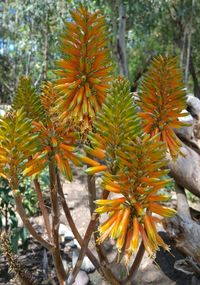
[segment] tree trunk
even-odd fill
[[[198,277],[200,274],[200,246],[199,239],[200,229],[200,225],[192,220],[189,206],[185,192],[184,188],[183,188],[176,184],[177,204],[177,212],[178,214],[174,217],[170,219],[164,221],[164,226],[168,235],[171,239],[175,241],[175,245],[182,254],[187,258],[176,261],[174,265],[175,269],[179,270],[187,274],[193,274],[195,273]],[[194,276],[193,280],[197,280],[196,276]]]
[[[46,15],[46,24],[44,34],[44,72],[43,76],[44,80],[47,80],[48,64],[48,57],[49,59],[48,51],[49,47],[48,46],[48,39],[49,29],[49,25],[48,20],[49,22],[48,12]]]
[[[183,68],[184,66],[184,57],[185,53],[186,39],[186,30],[184,30],[184,33],[182,43],[181,53],[180,60],[180,67]]]
[[[199,240],[200,234],[200,225],[191,219],[183,217],[179,215],[176,215],[176,216],[168,220],[164,224],[165,229],[170,239],[174,240],[175,241],[175,245],[184,255],[192,257],[198,265],[200,262],[200,244]]]
[[[198,80],[196,73],[195,67],[194,65],[192,55],[190,58],[190,66],[189,70],[192,77],[194,86],[193,89],[194,95],[200,99],[200,88]]]
[[[188,122],[192,125],[189,127],[184,127],[180,129],[175,129],[176,134],[183,143],[181,151],[184,155],[180,155],[176,161],[170,161],[168,165],[169,167],[171,176],[174,178],[178,185],[182,186],[182,187],[187,189],[191,192],[198,197],[200,197],[200,176],[199,172],[200,168],[200,100],[197,98],[192,96],[188,96],[187,103],[187,111],[191,114],[188,118],[187,124]]]
[[[191,13],[189,22],[188,26],[187,41],[187,56],[186,60],[185,75],[185,81],[187,84],[188,80],[189,70],[191,54],[191,40],[193,29],[193,16],[194,12],[195,0],[192,0],[192,2]]]

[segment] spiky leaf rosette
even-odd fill
[[[22,109],[21,110],[9,112],[5,117],[0,119],[0,175],[6,179],[11,183],[16,182],[15,184],[17,185],[19,177],[19,175],[26,171],[26,163],[29,157],[33,156],[38,151],[37,134],[32,133],[33,127],[31,123],[31,120],[27,119],[26,115]],[[38,172],[40,169],[40,163],[38,163]]]
[[[85,151],[90,155],[99,159],[104,159],[106,165],[102,165],[98,162],[94,160],[89,158],[81,157],[82,161],[92,166],[85,171],[89,174],[91,174],[108,169],[112,173],[116,172],[118,168],[117,151],[123,148],[124,144],[125,146],[129,140],[134,138],[140,134],[140,128],[139,119],[137,116],[136,106],[135,108],[132,97],[130,93],[130,83],[125,79],[120,77],[113,81],[112,85],[109,90],[105,103],[103,104],[102,111],[98,114],[94,123],[94,131],[89,133],[88,138],[90,142],[90,146],[85,146]]]
[[[22,106],[26,114],[27,118],[29,118],[37,121],[42,119],[43,117],[43,110],[40,99],[40,95],[36,92],[35,87],[34,89],[32,85],[31,78],[29,77],[24,77],[26,76],[19,78],[19,83],[17,89],[16,94],[14,98],[12,106],[14,110],[19,110]]]
[[[180,128],[186,125],[178,119],[188,114],[182,112],[186,107],[186,94],[185,94],[181,71],[178,67],[176,58],[170,58],[159,56],[153,60],[145,77],[140,88],[138,105],[139,105],[141,109],[140,116],[143,120],[143,131],[152,135],[159,133],[160,135],[160,140],[165,141],[173,159],[176,158],[180,151],[181,143],[172,128]]]
[[[75,118],[81,125],[84,130],[90,126],[97,112],[101,110],[101,106],[105,100],[106,92],[109,86],[110,74],[112,69],[109,52],[107,45],[107,30],[105,21],[103,16],[100,15],[98,11],[93,14],[89,12],[86,8],[81,5],[75,12],[70,11],[73,21],[66,23],[66,31],[61,40],[64,58],[58,61],[57,64],[60,69],[54,72],[61,78],[56,81],[56,88],[61,96],[57,102],[57,106],[61,111],[60,119],[62,120],[71,116]]]
[[[150,256],[154,257],[155,252],[161,247],[168,250],[168,247],[157,232],[156,227],[156,223],[161,220],[152,216],[152,212],[164,217],[169,217],[174,215],[175,211],[162,205],[163,202],[169,199],[166,195],[160,194],[158,191],[169,184],[172,181],[163,177],[169,171],[161,169],[167,164],[165,157],[166,148],[164,143],[158,141],[157,137],[150,137],[150,135],[144,135],[142,139],[138,138],[123,148],[125,149],[117,151],[120,168],[119,172],[115,176],[107,172],[104,173],[102,185],[105,190],[118,194],[117,198],[109,200],[97,200],[96,203],[98,206],[96,213],[109,213],[109,218],[103,224],[99,226],[99,230],[100,236],[97,242],[102,243],[108,236],[116,240],[116,245],[120,253],[125,246],[125,251],[124,260],[127,265],[133,252],[137,250],[139,243],[139,238],[142,238],[145,248]]]
[[[73,162],[76,165],[80,165],[80,163],[76,156],[73,152],[75,151],[76,135],[73,129],[70,121],[64,123],[60,121],[56,113],[53,112],[54,109],[55,99],[57,95],[53,87],[52,83],[48,82],[43,86],[42,91],[41,100],[44,112],[44,120],[39,122],[33,121],[34,130],[38,135],[38,140],[42,149],[36,154],[32,158],[27,164],[28,167],[26,171],[26,175],[30,175],[34,174],[35,165],[38,161],[38,157],[42,159],[41,163],[41,167],[45,168],[48,163],[49,157],[54,157],[57,163],[58,167],[62,173],[68,180],[72,181],[72,174],[70,166],[69,161]]]

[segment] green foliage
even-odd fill
[[[28,245],[28,237],[29,235],[27,231],[24,227],[19,227],[19,223],[17,215],[16,215],[14,199],[10,188],[8,182],[4,179],[0,177],[0,231],[5,230],[10,233],[10,239],[12,250],[16,253],[18,249],[19,245],[19,241],[21,241],[22,247],[25,251]],[[38,202],[35,190],[34,191],[33,181],[29,178],[25,178],[20,184],[19,188],[20,192],[24,194],[23,204],[26,211],[29,216],[35,216],[39,214]],[[43,193],[48,187],[49,177],[48,171],[46,168],[41,174],[39,178],[39,182]]]
[[[22,247],[25,251],[26,250],[28,243],[28,239],[27,241],[28,235],[26,229],[23,227],[19,227],[18,223],[18,219],[16,215],[16,213],[14,209],[15,207],[15,203],[9,186],[7,181],[1,178],[0,181],[0,231],[5,230],[10,233],[10,240],[12,248],[12,250],[16,253],[18,249],[19,241],[20,239],[22,242]]]
[[[60,57],[58,48],[59,42],[59,37],[64,27],[64,20],[68,19],[71,20],[69,13],[70,8],[74,8],[79,2],[75,0],[68,1],[62,0],[29,1],[16,0],[12,1],[4,1],[1,3],[0,18],[0,24],[2,27],[0,36],[4,41],[0,57],[0,95],[4,102],[10,100],[14,93],[17,85],[17,80],[16,73],[19,77],[24,74],[32,76],[34,85],[38,86],[47,74],[48,79],[53,79],[55,76],[50,69],[54,67],[54,60]],[[198,81],[200,61],[199,51],[200,41],[198,35],[200,31],[200,2],[195,0],[195,6],[192,13],[192,1],[186,0],[169,1],[151,0],[137,0],[133,2],[132,0],[111,1],[95,0],[85,0],[84,2],[93,12],[99,7],[107,16],[107,22],[109,22],[109,30],[112,34],[111,43],[111,47],[117,55],[118,26],[119,22],[118,4],[123,3],[126,10],[126,40],[130,78],[132,82],[137,78],[138,73],[143,72],[148,63],[149,59],[157,54],[170,55],[180,55],[183,44],[184,33],[188,29],[191,17],[192,15],[192,46],[191,53]],[[114,66],[117,66],[117,58],[116,56]],[[47,71],[47,65],[49,68],[48,73]]]

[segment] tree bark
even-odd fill
[[[200,163],[200,159],[199,154],[189,147],[185,145],[181,148],[181,152],[185,155],[183,156],[179,156],[177,160],[178,161],[170,161],[168,165],[168,166],[170,170],[170,174],[180,186],[187,189],[195,195],[200,198],[200,177],[199,173]]]
[[[166,219],[164,222],[164,226],[169,237],[175,242],[175,245],[186,257],[182,262],[187,270],[187,265],[196,275],[198,270],[200,271],[200,245],[199,241],[200,231],[200,225],[192,219],[186,195],[184,189],[185,188],[200,198],[200,176],[199,172],[200,166],[200,100],[192,96],[188,96],[187,103],[187,109],[190,114],[189,118],[189,122],[192,123],[190,127],[185,127],[175,131],[177,135],[183,143],[181,151],[184,155],[180,155],[176,161],[169,161],[170,174],[176,180],[177,206],[177,215],[170,219]],[[183,271],[183,264],[178,264],[179,269]],[[189,257],[190,262],[186,262]]]
[[[200,87],[198,79],[195,68],[193,61],[192,55],[190,58],[190,66],[189,70],[193,80],[193,85],[194,83],[193,90],[195,91],[193,91],[195,96],[200,99]]]
[[[170,160],[168,166],[170,170],[170,175],[175,179],[176,183],[182,187],[187,189],[191,192],[198,197],[200,197],[200,177],[199,173],[200,165],[200,100],[197,98],[192,96],[188,96],[187,103],[187,109],[190,114],[187,123],[190,123],[192,125],[189,127],[184,127],[180,129],[175,129],[175,132],[183,144],[181,150],[181,152],[184,154],[179,156],[177,160],[175,161]]]
[[[192,0],[192,2],[191,13],[189,22],[188,26],[187,41],[187,55],[186,59],[185,76],[185,81],[187,84],[188,80],[189,70],[191,54],[191,41],[193,29],[193,17],[195,5],[195,0]]]
[[[43,76],[44,80],[47,80],[48,65],[49,53],[48,55],[49,51],[48,41],[49,29],[49,18],[48,13],[47,11],[46,18],[46,23],[44,33],[44,72]]]
[[[200,245],[199,241],[200,231],[200,225],[195,222],[191,219],[183,217],[179,215],[176,215],[176,216],[168,220],[164,224],[165,229],[170,239],[171,239],[175,241],[175,245],[184,255],[192,257],[199,265],[200,261]]]

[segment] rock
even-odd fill
[[[77,240],[75,238],[74,240],[74,246],[79,249],[81,248]]]
[[[74,239],[74,236],[70,229],[65,225],[61,224],[60,223],[59,231],[59,235],[64,236],[65,241],[70,241]]]
[[[63,265],[66,272],[70,271],[69,270],[69,266],[67,261],[63,259],[62,258]]]
[[[89,274],[90,284],[93,285],[98,285],[96,284],[103,285],[109,285],[111,284],[106,281],[101,279],[103,278],[101,276],[98,272],[98,271],[93,272],[95,273]],[[143,285],[142,283],[141,285]]]
[[[94,266],[91,262],[87,256],[84,257],[81,267],[81,270],[86,271],[84,272],[90,273],[95,271],[95,267]],[[72,261],[72,266],[73,268],[76,264],[79,254],[79,251],[76,247],[74,250],[73,248]]]
[[[76,248],[77,247],[74,241],[76,240],[72,240],[68,242],[67,242],[66,246],[72,248]]]
[[[89,278],[86,272],[81,270],[80,270],[76,278],[74,283],[72,284],[75,285],[87,285],[89,282]]]

